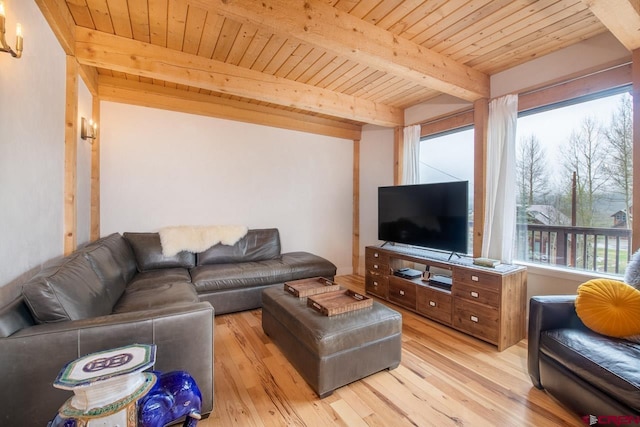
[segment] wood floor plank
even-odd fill
[[[260,309],[215,317],[214,344],[214,412],[198,424],[203,427],[224,426],[356,426],[360,427],[405,426],[496,426],[500,425],[541,427],[550,426],[584,426],[578,415],[569,412],[544,392],[532,386],[526,368],[527,349],[525,340],[501,352],[493,346],[390,304],[390,306],[403,314],[402,361],[397,369],[380,372],[336,390],[332,395],[320,400],[279,349],[262,331]],[[337,276],[337,282],[358,292],[364,292],[364,280],[361,275]]]

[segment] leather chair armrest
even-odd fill
[[[194,377],[203,395],[202,410],[206,414],[213,409],[213,308],[208,302],[199,303],[97,317],[90,319],[38,325],[26,328],[6,338],[0,339],[0,400],[7,411],[0,411],[0,425],[45,425],[56,413],[61,404],[70,396],[71,392],[55,389],[51,383],[65,364],[85,354],[135,343],[157,344],[156,362],[153,369],[161,372],[185,370]]]
[[[564,328],[578,328],[583,326],[575,311],[575,303],[576,295],[552,295],[548,296],[535,296],[530,299],[529,321],[528,328],[528,371],[533,384],[538,388],[543,388],[540,382],[539,367],[539,356],[540,336],[543,331]]]

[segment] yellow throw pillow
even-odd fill
[[[620,338],[631,338],[640,334],[640,291],[621,281],[606,279],[594,279],[581,284],[578,288],[575,304],[577,315],[588,328],[603,335]]]

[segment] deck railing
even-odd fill
[[[540,225],[536,224],[517,224],[518,242],[526,239],[527,245],[526,251],[521,244],[517,259],[553,265],[566,266],[591,271],[622,274],[630,258],[630,250],[631,230],[619,228],[602,228]]]

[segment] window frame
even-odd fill
[[[632,65],[629,61],[606,69],[593,72],[589,74],[547,84],[543,86],[535,87],[518,93],[518,114],[591,95],[626,86],[632,84]],[[476,139],[474,148],[475,152],[474,170],[475,180],[474,197],[475,201],[474,218],[474,241],[473,256],[480,256],[483,229],[484,225],[484,208],[485,186],[484,181],[486,176],[485,165],[486,159],[479,144],[486,144],[486,120],[488,116],[488,99],[476,100],[472,105],[435,118],[421,124],[421,138],[449,131],[453,131],[466,126],[475,126]],[[634,200],[640,200],[640,186],[634,186]],[[640,241],[640,227],[634,227],[631,234]],[[531,265],[546,270],[557,270],[544,265],[523,263],[525,265]],[[580,273],[580,270],[562,269],[570,273]],[[396,142],[400,133],[397,128]],[[482,130],[477,126],[483,126]],[[495,97],[502,95],[498,93]]]

